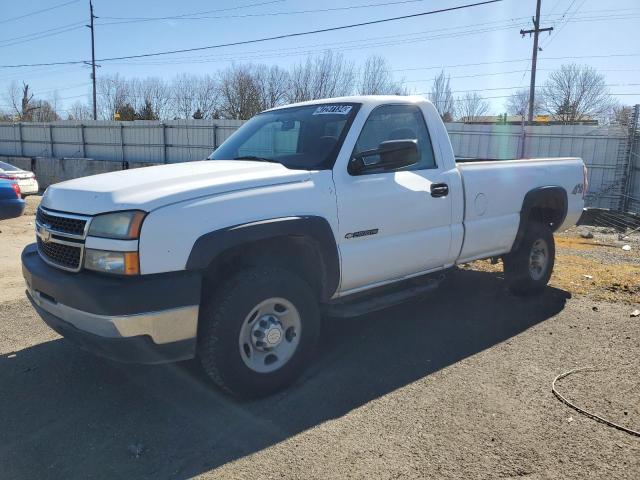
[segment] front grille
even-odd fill
[[[50,262],[65,268],[73,270],[79,270],[82,253],[82,248],[60,243],[48,242],[44,242],[39,238],[37,238],[37,243],[40,254]]]
[[[73,218],[66,216],[59,216],[52,213],[45,212],[42,208],[38,208],[36,217],[36,221],[41,225],[47,225],[49,229],[59,232],[75,235],[84,235],[84,232],[87,220],[78,218]]]

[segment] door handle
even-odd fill
[[[443,183],[435,183],[431,185],[430,189],[431,193],[431,197],[443,197],[447,196],[449,192],[449,188],[447,184]]]

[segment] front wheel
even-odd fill
[[[205,371],[222,389],[234,395],[244,397],[256,397],[268,395],[285,387],[298,377],[308,362],[314,348],[320,330],[320,314],[318,304],[313,291],[305,281],[290,271],[275,267],[254,267],[238,272],[209,299],[205,300],[201,316],[198,343],[198,356]]]
[[[538,293],[544,289],[550,278],[553,270],[555,258],[555,245],[552,231],[549,226],[536,222],[528,225],[521,243],[516,251],[510,253],[503,257],[505,277],[512,292],[519,295]]]

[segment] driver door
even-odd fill
[[[420,160],[417,164],[391,171],[350,174],[346,168],[334,172],[339,220],[339,244],[342,266],[340,293],[356,291],[373,285],[386,283],[441,268],[448,262],[450,257],[452,204],[451,198],[442,186],[446,182],[442,166],[437,164],[423,114],[417,105],[380,105],[370,113],[359,135],[353,154],[376,148],[381,142],[389,140],[412,139],[417,140]]]

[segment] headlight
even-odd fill
[[[141,211],[124,211],[120,212],[109,213],[96,216],[91,221],[88,235],[98,237],[117,239],[135,239],[139,238],[141,226],[146,213]]]
[[[91,249],[85,249],[84,267],[91,270],[124,275],[135,275],[139,274],[139,258],[137,252],[124,252],[110,251]]]

